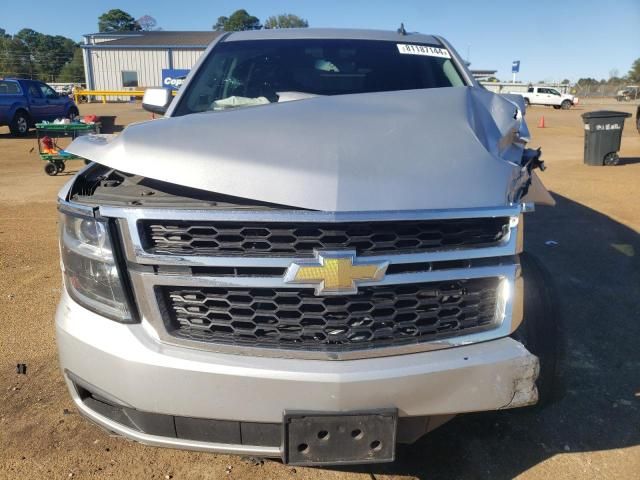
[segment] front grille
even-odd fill
[[[315,296],[312,289],[218,288],[157,287],[160,299],[165,303],[171,322],[169,333],[179,338],[219,344],[312,351],[335,352],[420,343],[457,335],[495,328],[498,278],[476,279],[360,288],[359,294],[325,297]]]
[[[294,255],[300,257],[313,256],[314,250],[353,249],[359,255],[391,252],[395,254],[428,251],[446,248],[475,247],[496,244],[508,233],[509,217],[408,221],[334,223],[307,224],[303,223],[207,222],[160,221],[154,220],[142,221],[140,227],[145,248],[156,254],[205,255]]]

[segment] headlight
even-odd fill
[[[64,281],[68,294],[77,302],[90,310],[114,320],[121,322],[132,322],[133,320],[115,261],[107,223],[93,218],[76,216],[60,213],[60,248]]]

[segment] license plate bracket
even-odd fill
[[[373,411],[350,413],[285,412],[283,424],[284,452],[283,462],[293,465],[336,465],[392,462],[395,458],[397,419],[397,409],[382,409]]]

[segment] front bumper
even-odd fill
[[[467,412],[511,408],[535,403],[537,399],[535,382],[538,372],[538,359],[515,340],[508,338],[443,350],[379,358],[343,361],[306,360],[254,357],[207,352],[163,344],[145,321],[135,325],[119,324],[88,311],[71,300],[65,292],[57,309],[56,328],[61,366],[74,401],[83,414],[106,429],[145,444],[209,451],[279,457],[282,453],[280,446],[209,442],[146,433],[104,416],[84,402],[74,379],[78,379],[112,401],[131,410],[191,419],[211,419],[259,424],[281,424],[285,410],[328,412],[359,412],[380,409],[397,409],[399,417],[435,417]]]

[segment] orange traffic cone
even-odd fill
[[[538,124],[538,128],[545,128],[545,121],[544,116],[541,116],[541,117]]]

